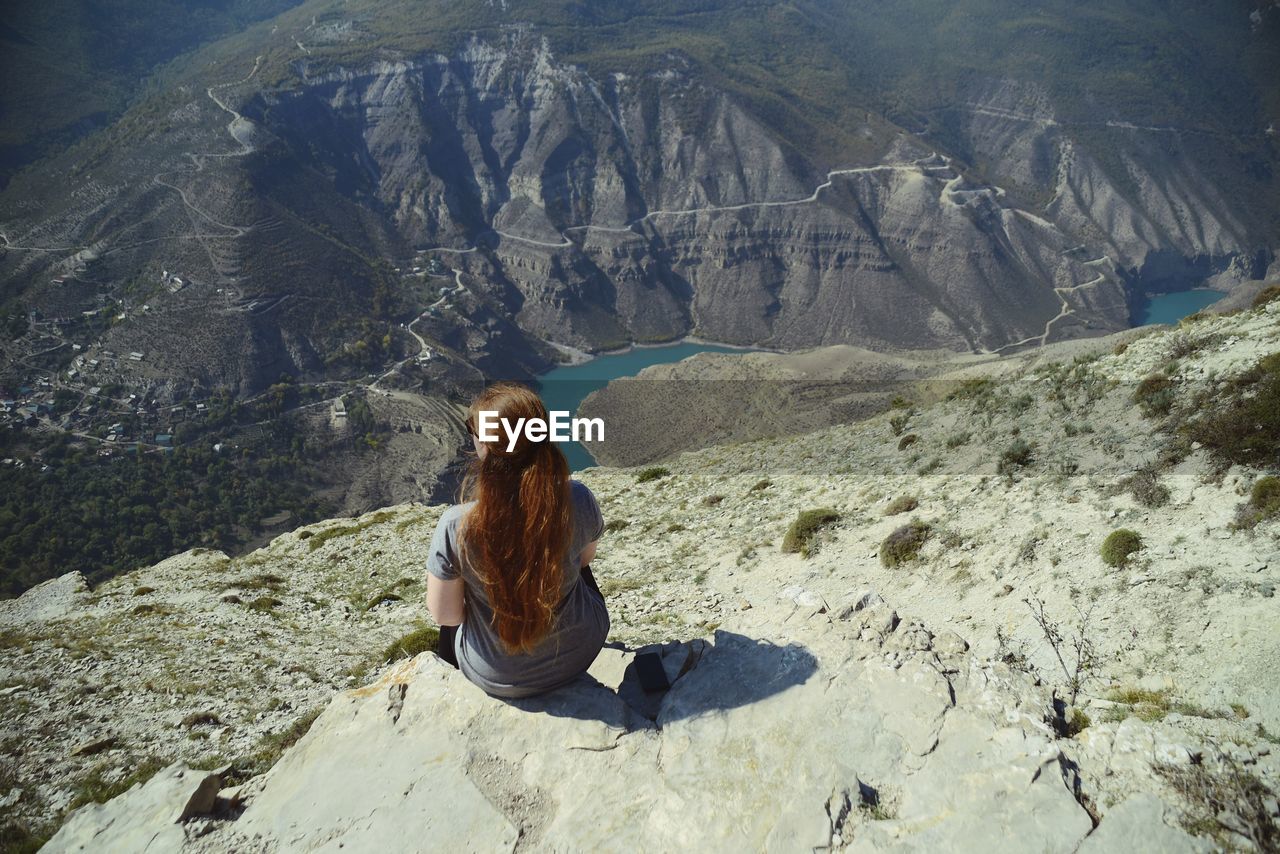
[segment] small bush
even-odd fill
[[[637,475],[636,482],[642,484],[663,478],[670,475],[669,469],[659,466],[644,468]]]
[[[884,511],[884,515],[896,515],[914,510],[918,507],[918,500],[913,496],[900,496],[891,502]]]
[[[1130,561],[1131,556],[1143,547],[1142,538],[1138,533],[1129,529],[1117,529],[1107,536],[1100,549],[1100,554],[1105,563],[1114,567],[1123,568],[1127,566]]]
[[[916,520],[912,521],[896,529],[880,545],[879,556],[882,564],[887,567],[897,567],[916,558],[931,532],[929,524]]]
[[[906,409],[911,407],[911,401],[903,396],[897,395],[892,400],[890,404],[891,408],[898,409]]]
[[[261,612],[271,612],[274,608],[283,604],[282,601],[270,596],[262,596],[251,601],[246,605],[251,610]]]
[[[902,436],[898,444],[898,450],[900,451],[904,450],[917,442],[919,437],[915,434],[906,434],[908,435]]]
[[[1010,475],[1018,469],[1028,466],[1034,459],[1034,451],[1031,445],[1023,439],[1018,438],[1002,452],[997,467],[998,473],[1002,475]]]
[[[840,514],[832,508],[819,508],[801,512],[785,534],[781,550],[790,553],[799,553],[806,557],[810,556],[816,548],[816,539],[818,532],[839,522]]]
[[[750,488],[749,492],[756,492],[765,490],[772,486],[772,482],[767,479],[759,481]]]
[[[148,586],[138,586],[133,592],[133,596],[142,596],[154,592],[155,588]]]
[[[384,591],[372,597],[362,608],[366,612],[382,604],[402,601],[402,597],[390,591]]]
[[[1190,333],[1182,330],[1169,334],[1166,342],[1166,356],[1170,359],[1182,359],[1194,354],[1204,346],[1204,339],[1195,337]],[[1180,323],[1194,322],[1195,314],[1183,319]]]
[[[426,651],[437,651],[439,643],[439,630],[434,627],[423,625],[400,638],[387,647],[382,656],[382,661],[391,662],[406,658],[410,658]]]
[[[1078,708],[1073,708],[1072,712],[1065,722],[1065,733],[1067,737],[1073,737],[1088,728],[1093,723],[1085,712]]]
[[[968,443],[971,437],[969,432],[962,431],[951,435],[947,438],[945,444],[948,449],[956,449]]]
[[[206,711],[189,713],[180,723],[184,727],[189,728],[201,725],[212,726],[221,726],[222,722],[218,715],[212,712]]]
[[[716,494],[718,495],[710,495],[704,496],[701,502],[703,506],[710,507],[714,507],[718,505],[723,501],[725,496]]]
[[[889,424],[893,435],[898,436],[902,435],[910,419],[911,414],[909,411],[892,416],[889,420]]]
[[[1171,709],[1171,703],[1166,691],[1155,691],[1133,687],[1122,687],[1109,691],[1107,699],[1128,707],[1128,709],[1117,712],[1121,720],[1130,713],[1147,723],[1163,720]]]
[[[605,531],[611,533],[615,533],[626,529],[630,524],[628,520],[622,519],[612,519],[605,526]]]
[[[1272,285],[1263,289],[1260,293],[1256,295],[1252,303],[1252,308],[1259,308],[1275,300],[1280,297],[1280,285]]]
[[[1170,412],[1174,399],[1173,381],[1167,376],[1162,374],[1153,374],[1143,379],[1136,388],[1133,394],[1133,402],[1138,405],[1144,416],[1149,417],[1154,417],[1166,415]]]
[[[1237,512],[1236,528],[1251,529],[1260,523],[1280,515],[1280,478],[1273,476],[1264,476],[1255,483],[1248,502],[1240,506]]]
[[[1222,394],[1197,408],[1204,414],[1188,427],[1189,438],[1213,449],[1221,456],[1234,463],[1262,466],[1280,458],[1280,352],[1266,357],[1243,375],[1232,382]]]
[[[1280,478],[1273,476],[1264,476],[1255,483],[1251,491],[1250,502],[1252,506],[1268,515],[1280,513]]]
[[[1129,346],[1129,342],[1121,342],[1115,346],[1113,350],[1113,354],[1117,356],[1123,355],[1127,350]]]
[[[966,400],[979,398],[987,394],[991,391],[993,384],[991,379],[987,377],[981,377],[963,380],[948,396],[947,400]]]
[[[1170,499],[1170,491],[1161,481],[1159,475],[1150,469],[1142,469],[1119,482],[1119,486],[1131,493],[1137,503],[1148,508],[1157,508],[1166,505]]]
[[[1184,827],[1194,833],[1209,834],[1222,850],[1242,850],[1236,840],[1242,836],[1251,843],[1250,849],[1264,852],[1280,850],[1280,828],[1272,818],[1270,804],[1274,803],[1274,795],[1260,778],[1232,758],[1222,755],[1219,759],[1223,767],[1217,774],[1203,763],[1184,766],[1161,763],[1152,767],[1181,798],[1190,809],[1183,820]]]

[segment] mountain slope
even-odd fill
[[[795,675],[795,685],[709,716],[712,723],[772,727],[792,714],[825,714],[811,698],[829,677],[852,716],[894,709],[894,722],[826,723],[847,738],[846,726],[886,727],[919,747],[953,713],[977,743],[1021,744],[1054,763],[1050,790],[1029,789],[1034,773],[996,780],[971,751],[947,723],[926,774],[886,761],[902,752],[862,745],[824,757],[873,787],[893,794],[898,813],[860,813],[850,826],[871,840],[916,839],[929,804],[958,798],[956,821],[1005,814],[963,799],[952,783],[930,790],[932,773],[970,773],[1018,798],[1044,795],[1079,819],[1071,788],[1103,819],[1142,791],[1163,801],[1114,813],[1139,834],[1160,831],[1163,813],[1205,833],[1200,806],[1152,766],[1194,767],[1216,776],[1241,763],[1274,791],[1280,776],[1275,750],[1280,710],[1274,679],[1280,518],[1256,484],[1276,470],[1274,428],[1252,425],[1251,401],[1274,401],[1280,390],[1280,301],[1260,308],[1144,335],[1115,353],[1064,362],[1012,359],[953,379],[950,398],[909,411],[898,435],[891,420],[904,410],[795,437],[705,449],[669,461],[666,476],[597,467],[581,474],[600,500],[609,528],[594,567],[609,602],[613,639],[631,645],[707,639],[722,647],[714,666],[669,697],[670,731],[654,735],[639,718],[614,726],[565,724],[572,738],[603,739],[639,756],[681,731],[675,710],[723,684],[711,675],[732,664],[740,636],[810,651],[772,663]],[[0,621],[14,670],[0,700],[15,728],[7,744],[13,816],[40,822],[61,814],[86,776],[109,788],[155,753],[150,772],[173,760],[212,769],[232,760],[251,774],[264,767],[335,690],[356,688],[395,652],[389,644],[422,625],[422,553],[443,507],[415,505],[304,527],[241,559],[199,550],[86,590],[75,572],[0,605]],[[382,714],[393,682],[409,683],[406,722],[442,703],[481,722],[473,748],[483,754],[510,737],[513,710],[474,696],[427,661],[396,668],[374,687],[334,698],[314,739],[290,756],[275,779],[315,778],[313,757],[365,746],[335,733],[355,716],[369,739],[392,738]],[[1037,612],[1069,641],[1086,637],[1095,655],[1081,673],[1063,672]],[[802,554],[781,550],[799,513],[830,507],[840,518],[815,534]],[[606,695],[566,700],[539,723],[611,708],[625,718],[638,699]],[[886,562],[884,542],[903,526],[924,532],[918,554]],[[1099,552],[1116,529],[1133,529],[1142,547],[1111,566]],[[566,761],[562,741],[534,727],[528,749],[552,764]],[[909,699],[932,685],[938,660],[957,691],[951,702]],[[268,775],[241,791],[301,815]],[[524,818],[543,817],[565,835],[580,827],[546,802]],[[707,773],[751,787],[696,750],[686,758]],[[485,767],[462,765],[450,780],[484,788]],[[813,743],[800,740],[777,761],[818,760]],[[76,827],[98,829],[109,810],[83,812]],[[263,809],[251,808],[256,828],[275,835]],[[1044,717],[1078,731],[1052,737]],[[1243,435],[1228,430],[1237,411],[1250,426]],[[1245,844],[1219,827],[1214,844]],[[220,819],[210,829],[235,835],[239,826]],[[1058,841],[1077,841],[1090,829],[1083,823]]]

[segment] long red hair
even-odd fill
[[[529,652],[551,632],[564,578],[563,564],[572,534],[572,513],[568,464],[562,452],[550,441],[531,442],[522,431],[512,451],[508,452],[506,431],[498,430],[499,441],[486,443],[486,453],[472,461],[462,483],[462,499],[478,502],[461,520],[460,539],[463,552],[483,586],[492,610],[495,633],[509,653]],[[520,384],[504,382],[489,386],[472,402],[467,415],[468,430],[477,436],[480,411],[495,411],[514,427],[518,418],[548,420],[547,409],[537,394]]]

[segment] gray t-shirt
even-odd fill
[[[587,486],[571,480],[573,531],[565,559],[563,591],[552,633],[536,648],[527,654],[511,654],[504,650],[492,625],[493,613],[483,587],[472,568],[460,555],[458,523],[475,502],[452,506],[441,517],[434,534],[427,563],[428,572],[439,579],[464,579],[465,618],[457,633],[456,652],[461,671],[468,679],[493,696],[522,697],[544,692],[565,683],[589,668],[609,634],[610,619],[604,602],[582,578],[579,567],[582,550],[604,533],[604,523],[597,501]]]

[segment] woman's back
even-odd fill
[[[610,624],[604,601],[580,573],[582,550],[602,536],[604,525],[599,506],[589,488],[577,481],[571,481],[572,531],[562,565],[564,575],[552,630],[535,648],[522,654],[506,651],[494,627],[494,612],[480,577],[463,554],[459,539],[460,523],[476,502],[453,506],[441,516],[432,541],[427,566],[429,574],[446,581],[461,578],[465,585],[465,617],[459,629],[455,648],[459,667],[467,678],[494,696],[521,697],[541,693],[569,681],[589,667],[607,637]]]

